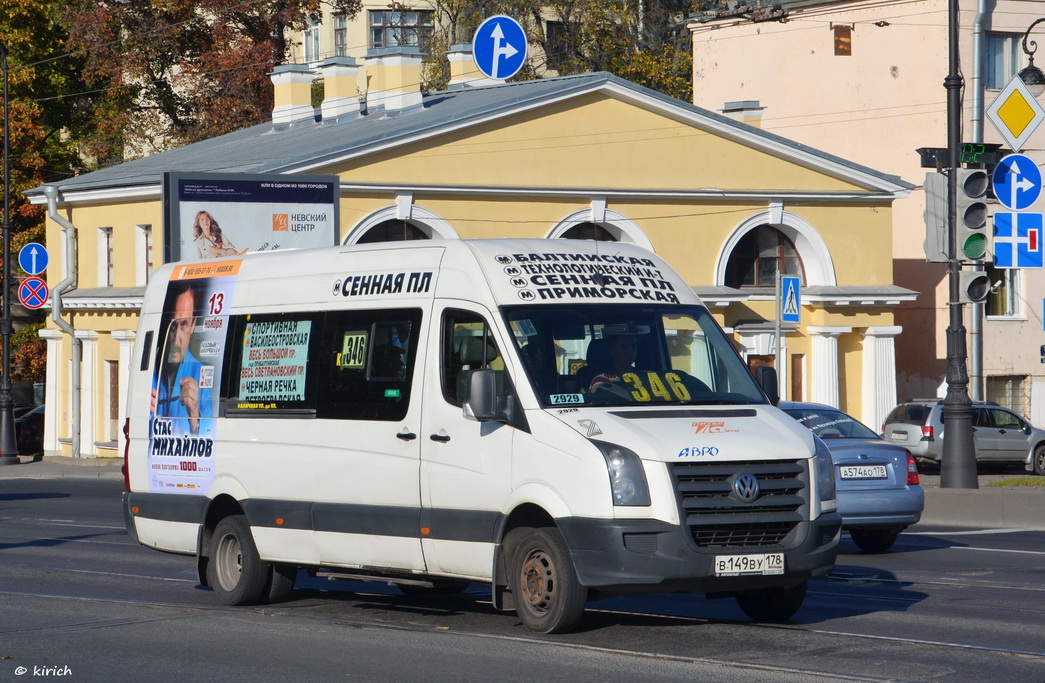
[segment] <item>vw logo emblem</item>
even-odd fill
[[[733,486],[733,490],[737,496],[741,501],[750,503],[756,500],[760,494],[760,487],[757,479],[753,474],[745,473],[735,479]]]

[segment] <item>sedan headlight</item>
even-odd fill
[[[816,468],[818,481],[819,501],[831,501],[837,498],[833,459],[828,446],[818,437],[814,436]]]
[[[651,504],[649,490],[641,460],[633,451],[613,444],[595,441],[606,461],[614,506],[647,506]]]

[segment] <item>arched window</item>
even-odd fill
[[[725,285],[736,288],[749,287],[771,287],[775,285],[776,272],[799,276],[804,284],[805,280],[802,263],[794,244],[782,231],[767,225],[762,225],[751,230],[742,236],[729,256],[725,276]]]
[[[366,244],[382,242],[418,240],[432,239],[428,234],[408,221],[395,219],[385,221],[367,230],[358,240],[357,244]]]
[[[616,236],[604,227],[594,223],[588,222],[584,222],[575,225],[566,230],[560,237],[566,239],[591,240],[613,242],[619,241]]]

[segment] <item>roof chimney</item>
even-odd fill
[[[319,67],[320,72],[323,78],[324,90],[324,97],[321,107],[322,119],[324,123],[332,122],[357,115],[361,109],[358,88],[359,66],[352,57],[332,57],[325,60]]]
[[[494,85],[502,82],[487,78],[480,70],[475,63],[473,55],[473,47],[471,43],[454,44],[447,53],[446,52],[450,68],[450,79],[447,86],[448,90],[487,85]]]
[[[274,90],[274,104],[272,116],[273,127],[286,127],[306,121],[314,121],[315,111],[311,104],[311,86],[313,75],[307,66],[302,64],[285,64],[277,66],[270,75]]]
[[[366,57],[367,99],[367,113],[376,113],[380,108],[387,114],[395,114],[422,107],[422,98],[420,87],[422,58],[420,50],[415,47],[392,47],[368,50]]]
[[[755,101],[747,100],[749,101],[742,101],[726,102],[721,112],[726,116],[743,123],[759,128],[761,128],[762,113],[764,109],[757,100]]]

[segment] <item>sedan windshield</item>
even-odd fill
[[[810,406],[798,408],[784,408],[786,412],[810,430],[818,437],[822,439],[850,438],[867,439],[880,439],[879,435],[850,416],[840,411],[825,407]]]
[[[704,307],[675,305],[640,307],[613,305],[582,305],[578,306],[531,306],[505,307],[504,314],[516,346],[537,395],[546,407],[577,405],[726,404],[767,403],[739,355]]]

